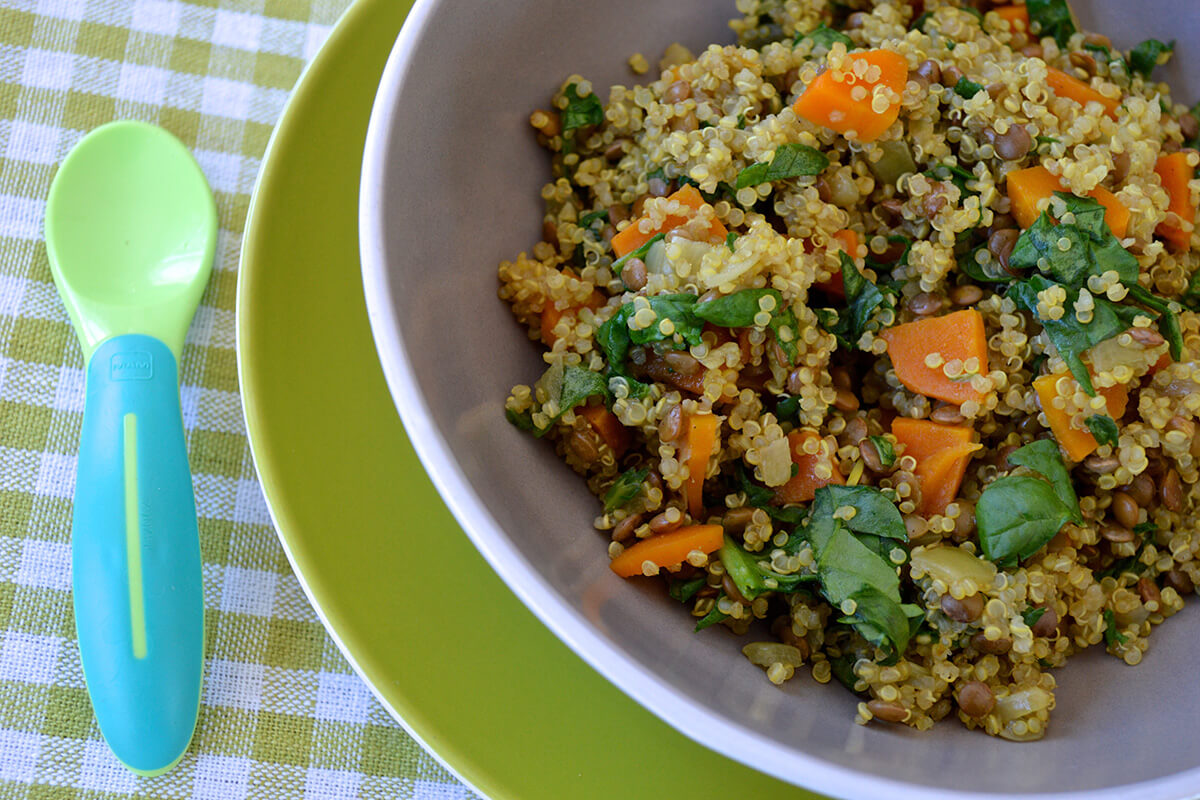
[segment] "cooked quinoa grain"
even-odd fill
[[[1132,667],[1148,657],[1150,631],[1181,608],[1199,582],[1200,254],[1195,233],[1200,122],[1140,60],[1114,50],[1106,36],[1073,29],[1062,0],[981,13],[949,2],[878,2],[850,13],[828,0],[737,0],[736,44],[695,52],[671,43],[658,61],[633,53],[627,64],[651,82],[602,90],[575,74],[528,121],[551,156],[553,179],[544,186],[543,241],[499,266],[500,296],[541,351],[544,373],[511,391],[504,408],[511,423],[546,440],[600,499],[594,523],[618,576],[660,582],[706,636],[716,627],[747,639],[742,652],[775,685],[807,675],[858,694],[857,719],[927,729],[943,717],[1016,742],[1044,737],[1055,703],[1056,669],[1082,649],[1097,645]]]

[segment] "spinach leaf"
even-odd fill
[[[829,164],[828,158],[816,149],[799,143],[787,143],[777,148],[770,162],[758,162],[741,170],[737,177],[735,188],[739,189],[760,184],[799,176],[816,175],[822,172]]]
[[[530,432],[535,430],[535,426],[532,420],[531,412],[527,411],[518,413],[510,409],[506,409],[505,414],[507,420],[520,430]]]
[[[587,228],[594,222],[598,220],[608,221],[609,217],[609,213],[607,209],[601,209],[601,210],[590,212],[580,217],[578,224],[580,227]]]
[[[1155,39],[1149,39],[1140,43],[1131,50],[1129,57],[1129,66],[1132,73],[1141,74],[1144,78],[1149,78],[1152,71],[1158,65],[1163,54],[1171,54],[1174,49],[1175,42],[1165,43]]]
[[[797,422],[801,398],[797,396],[785,394],[781,394],[776,397],[775,415],[781,421],[788,421]]]
[[[1062,504],[1071,512],[1071,517],[1077,524],[1081,524],[1083,520],[1078,501],[1069,473],[1063,461],[1057,445],[1052,439],[1041,439],[1023,446],[1010,454],[1007,460],[1012,464],[1026,467],[1036,472],[1049,481]]]
[[[744,597],[751,600],[767,592],[776,591],[783,593],[793,592],[803,583],[816,580],[816,576],[810,573],[783,574],[771,569],[764,555],[747,552],[730,537],[726,536],[719,554],[726,571]]]
[[[1098,443],[1117,447],[1119,442],[1119,429],[1115,421],[1110,416],[1098,414],[1086,418],[1085,423]]]
[[[829,485],[816,490],[812,512],[815,516],[827,514],[831,517],[836,509],[843,506],[850,506],[856,510],[856,514],[848,520],[841,520],[846,527],[855,532],[873,535],[906,543],[908,539],[907,529],[902,516],[896,506],[878,489],[868,486]]]
[[[694,632],[698,632],[729,618],[728,615],[720,611],[718,605],[720,598],[724,596],[723,594],[718,596],[711,611],[697,622],[694,628]]]
[[[1113,52],[1106,46],[1094,43],[1084,42],[1082,48],[1097,53],[1110,67],[1110,71],[1115,72],[1119,72],[1126,75],[1130,74],[1130,68],[1123,55],[1119,51]]]
[[[687,293],[657,295],[648,298],[649,306],[656,316],[655,321],[644,329],[629,329],[630,341],[635,344],[646,344],[658,341],[670,340],[677,334],[690,345],[694,346],[701,343],[702,322],[694,313],[697,296]],[[663,333],[660,326],[663,320],[670,320],[671,333]],[[633,317],[633,303],[627,303],[622,309],[629,307],[628,318]]]
[[[1196,270],[1189,278],[1188,284],[1180,299],[1183,304],[1193,310],[1200,310],[1200,270]]]
[[[626,360],[631,343],[630,333],[627,324],[629,304],[620,308],[616,314],[600,326],[595,337],[608,362],[608,375],[620,377],[628,383],[630,395],[636,398],[644,397],[649,390],[649,386],[633,378],[627,367]]]
[[[700,589],[702,589],[706,583],[706,577],[698,577],[691,580],[685,581],[671,581],[668,588],[668,595],[674,599],[681,603],[685,603],[692,599]]]
[[[1024,621],[1028,626],[1033,627],[1047,611],[1047,607],[1042,606],[1040,607],[1031,607],[1024,610],[1021,614]]]
[[[628,261],[634,258],[644,259],[647,254],[653,245],[665,238],[665,233],[657,233],[649,239],[637,249],[615,260],[611,266],[612,271],[619,277],[624,266]]]
[[[725,243],[728,248],[731,252],[735,252],[734,244],[739,236],[738,232],[730,231],[727,235]]]
[[[1154,295],[1139,285],[1135,284],[1128,287],[1129,298],[1161,313],[1158,322],[1160,332],[1169,344],[1169,351],[1172,359],[1178,361],[1182,356],[1182,334],[1177,316],[1168,301]]]
[[[871,435],[869,438],[874,445],[879,456],[881,464],[886,468],[890,468],[895,462],[895,452],[894,447],[890,441],[884,437]]]
[[[1015,566],[1022,560],[1034,554],[1053,538],[1065,523],[1071,519],[1071,510],[1064,505],[1049,482],[1027,476],[1005,476],[995,481],[981,494],[976,507],[976,522],[982,549],[985,556],[1000,566]]]
[[[888,302],[878,287],[859,272],[853,260],[843,252],[839,251],[846,302],[845,311],[817,313],[818,321],[829,332],[835,335],[840,345],[848,349],[854,349],[863,333],[874,311]]]
[[[864,587],[849,598],[855,603],[855,613],[839,618],[839,622],[852,625],[864,639],[882,650],[885,656],[881,663],[885,665],[895,663],[906,648],[911,635],[910,621],[903,606],[872,587]]]
[[[568,106],[561,112],[562,129],[564,133],[582,127],[601,124],[604,119],[603,106],[598,97],[593,93],[583,97],[578,96],[577,85],[573,83],[566,87],[564,93],[568,100]]]
[[[1116,271],[1122,283],[1129,285],[1136,284],[1139,268],[1136,258],[1122,247],[1104,221],[1104,207],[1090,198],[1080,198],[1068,193],[1055,192],[1055,196],[1064,201],[1068,212],[1074,215],[1074,222],[1055,225],[1048,210],[1043,212],[1034,223],[1019,236],[1010,258],[1010,265],[1018,269],[1037,268],[1067,286],[1079,289],[1090,275],[1098,276],[1110,270]],[[1069,246],[1064,251],[1059,243],[1065,238]]]
[[[965,99],[970,99],[985,89],[982,85],[966,78],[967,77],[961,77],[953,88],[954,92]]]
[[[854,671],[854,664],[856,659],[846,654],[836,656],[830,656],[829,660],[832,670],[833,676],[844,686],[849,690],[858,694],[863,694],[856,690],[857,677]]]
[[[803,34],[797,33],[793,41],[793,47],[797,46],[801,41],[808,40],[812,41],[814,51],[818,48],[823,47],[827,50],[832,48],[833,43],[840,42],[845,45],[847,49],[854,49],[854,43],[850,37],[821,23],[818,27],[807,33]]]
[[[783,306],[782,312],[777,305],[776,311],[772,312],[768,326],[775,338],[776,342],[783,351],[788,360],[788,366],[794,365],[798,357],[798,349],[796,343],[799,337],[799,328],[798,321],[790,306]],[[788,334],[782,334],[784,330],[788,330]]]
[[[759,303],[763,297],[770,296],[775,299],[775,309],[780,308],[783,304],[782,295],[775,289],[746,289],[696,304],[694,312],[697,317],[718,326],[732,328],[753,326],[755,316],[761,311]]]
[[[910,30],[914,30],[923,31],[923,27],[928,20],[933,17],[933,12],[929,11],[925,11],[916,18],[910,26]]]
[[[621,474],[605,494],[603,507],[606,514],[611,512],[633,499],[640,493],[644,482],[649,473],[649,468],[631,469]]]
[[[1015,275],[1004,270],[994,258],[990,258],[986,267],[976,260],[976,253],[987,250],[987,243],[983,242],[970,250],[967,254],[957,259],[958,266],[968,277],[977,282],[984,283],[1010,283],[1016,279]]]
[[[739,463],[737,468],[738,488],[746,497],[746,503],[751,506],[762,507],[770,503],[774,496],[772,491],[755,483],[749,476],[743,465]]]
[[[1127,329],[1130,324],[1129,315],[1102,297],[1094,297],[1093,319],[1088,323],[1081,323],[1070,309],[1079,292],[1068,291],[1065,306],[1067,313],[1057,320],[1039,318],[1037,308],[1037,294],[1054,284],[1039,275],[1034,275],[1024,281],[1013,284],[1008,290],[1008,295],[1020,306],[1031,312],[1041,323],[1048,337],[1069,368],[1073,376],[1090,396],[1096,396],[1090,375],[1081,358],[1082,353],[1091,347],[1116,335]]]
[[[819,550],[817,557],[818,575],[824,596],[836,607],[864,588],[872,588],[899,605],[899,580],[895,566],[880,558],[838,521],[834,520],[833,531]]]
[[[607,382],[603,376],[587,369],[575,366],[564,367],[560,362],[550,366],[539,380],[539,384],[544,388],[549,396],[555,399],[558,410],[549,420],[545,428],[533,430],[535,436],[540,438],[550,431],[554,421],[570,410],[583,403],[589,398],[595,395],[607,396]],[[528,422],[532,427],[532,418]],[[518,428],[523,423],[517,422]]]
[[[1105,609],[1102,615],[1105,622],[1104,638],[1107,647],[1112,647],[1116,644],[1123,644],[1128,640],[1126,636],[1120,633],[1116,626],[1114,612],[1110,609]]]
[[[1041,36],[1052,36],[1060,47],[1065,47],[1068,40],[1077,30],[1069,7],[1066,0],[1027,0],[1026,7],[1032,24],[1038,26],[1034,29]]]

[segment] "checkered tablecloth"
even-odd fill
[[[234,345],[234,303],[240,243],[250,196],[269,136],[307,59],[313,57],[347,0],[0,0],[0,798],[438,798],[472,797],[392,721],[349,667],[311,609],[277,542],[254,471],[240,409]],[[69,531],[83,395],[82,354],[51,280],[42,232],[43,206],[57,164],[86,131],[120,117],[151,121],[173,132],[192,150],[214,190],[221,224],[214,271],[181,357],[182,406],[198,507],[204,574],[207,639],[204,690],[195,739],[179,767],[156,779],[135,778],[114,759],[101,738],[84,688],[72,615]]]

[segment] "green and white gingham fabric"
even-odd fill
[[[348,0],[0,0],[0,798],[420,798],[435,800],[472,797],[389,717],[349,667],[311,609],[277,542],[252,464],[240,409],[234,345],[234,303],[240,243],[250,196],[269,135],[306,60],[313,56]],[[120,117],[145,120],[168,128],[192,150],[215,192],[220,228],[215,268],[181,357],[182,404],[198,508],[204,571],[207,638],[204,692],[194,742],[179,766],[163,777],[138,779],[117,763],[101,739],[84,689],[71,606],[69,526],[83,396],[82,355],[53,286],[42,234],[43,206],[56,165],[85,132]]]

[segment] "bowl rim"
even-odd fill
[[[393,306],[386,257],[388,228],[382,215],[386,195],[388,158],[401,89],[411,74],[416,47],[432,17],[448,3],[444,0],[416,0],[391,52],[378,87],[367,130],[360,182],[359,209],[359,243],[364,293],[372,335],[393,402],[421,463],[447,506],[483,557],[527,608],[585,662],[646,709],[698,744],[793,785],[840,797],[889,796],[904,800],[1005,800],[1010,794],[953,790],[889,779],[851,769],[790,747],[705,708],[605,638],[548,583],[512,543],[472,487],[435,424],[431,410],[421,392],[400,331],[399,319]],[[1098,790],[1021,794],[1023,800],[1143,800],[1192,797],[1200,780],[1200,767],[1158,778]],[[695,733],[715,728],[723,731],[720,750]]]

